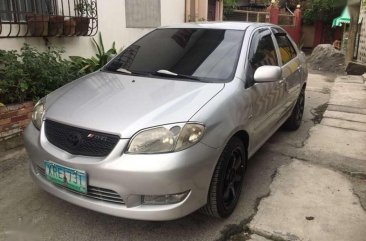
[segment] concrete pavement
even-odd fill
[[[304,148],[320,155],[327,156],[335,154],[344,157],[343,165],[348,165],[350,171],[361,171],[366,173],[366,91],[364,88],[364,82],[362,76],[343,76],[337,78],[331,92],[331,96],[329,101],[328,108],[323,115],[323,119],[320,124],[310,130],[310,136],[306,143]],[[351,162],[358,163],[354,166]],[[355,167],[357,170],[351,170]]]
[[[336,79],[331,91],[331,96],[327,108],[319,125],[312,127],[309,132],[309,136],[302,147],[297,149],[287,149],[286,153],[293,156],[302,157],[302,160],[295,159],[288,165],[280,167],[271,186],[271,192],[269,196],[261,201],[256,214],[247,227],[247,233],[255,234],[270,240],[286,240],[362,241],[366,240],[366,214],[365,210],[366,190],[366,89],[363,78],[358,76],[343,76]]]
[[[344,217],[347,224],[349,217],[364,223],[360,203],[366,203],[366,181],[360,169],[365,163],[354,154],[350,157],[344,157],[343,153],[327,152],[310,149],[315,140],[318,126],[335,128],[333,124],[323,120],[341,118],[356,122],[363,118],[362,113],[350,116],[341,111],[344,106],[338,106],[339,109],[329,112],[331,105],[325,112],[330,96],[333,97],[334,74],[310,73],[306,95],[306,103],[304,117],[301,128],[294,132],[279,130],[257,153],[249,162],[242,193],[238,206],[232,216],[224,220],[213,219],[199,213],[195,213],[178,220],[166,222],[147,222],[123,219],[101,214],[72,205],[56,198],[39,189],[31,180],[28,174],[27,156],[21,152],[0,157],[0,240],[76,240],[80,241],[101,240],[197,240],[201,241],[212,240],[249,240],[253,241],[286,240],[297,238],[301,240],[317,240],[321,228],[327,230],[334,227],[343,229],[341,223],[328,222],[326,218],[342,210],[337,219]],[[279,222],[284,226],[271,227],[266,219]],[[320,203],[324,203],[324,212],[318,213]],[[350,229],[357,233],[357,226],[351,225]],[[349,236],[345,240],[352,241],[355,236]],[[335,186],[342,187],[338,193]],[[305,223],[307,229],[301,229]],[[304,236],[308,231],[310,236]],[[339,204],[337,200],[342,204],[336,209]],[[344,124],[342,128],[349,127]],[[329,138],[322,141],[328,142]]]
[[[359,200],[352,192],[352,186],[348,179],[342,175],[334,171],[298,160],[294,160],[291,164],[280,168],[274,181],[271,185],[271,195],[260,203],[258,211],[249,225],[249,229],[254,233],[273,240],[292,240],[337,241],[365,241],[366,233],[365,225],[366,223],[366,214],[361,207]]]

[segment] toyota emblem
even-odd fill
[[[80,133],[74,132],[70,132],[67,136],[67,140],[71,147],[75,147],[79,145],[81,143],[82,139],[82,137]]]

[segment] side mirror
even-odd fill
[[[279,81],[282,77],[282,71],[280,67],[278,66],[270,66],[264,65],[266,66],[262,66],[257,69],[254,74],[254,81],[257,83],[262,83]]]

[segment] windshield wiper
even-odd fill
[[[146,73],[138,72],[127,70],[129,69],[121,68],[115,69],[105,68],[104,70],[113,72],[117,72],[119,73],[131,75],[144,76],[149,75]]]
[[[163,76],[170,76],[178,78],[187,79],[195,80],[199,81],[203,81],[203,80],[197,77],[192,76],[188,75],[179,74],[166,70],[159,70],[153,73],[149,73],[152,75]]]
[[[132,72],[124,68],[119,68],[114,71],[128,74],[130,74],[131,76]]]

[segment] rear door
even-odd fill
[[[286,32],[279,28],[273,27],[272,30],[274,34],[276,39],[275,43],[278,47],[280,55],[280,62],[282,70],[282,74],[283,80],[285,84],[285,90],[287,93],[287,99],[286,103],[283,107],[282,111],[286,114],[291,110],[298,97],[300,91],[301,85],[301,73],[302,69],[301,62],[299,58],[299,54],[291,39]]]

